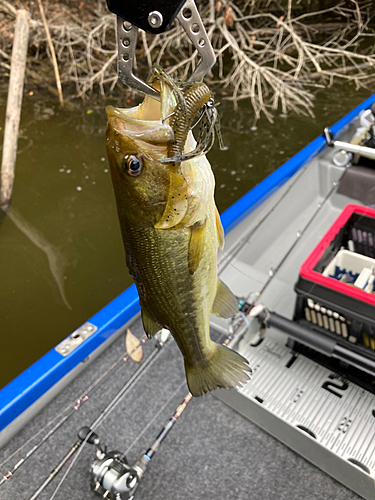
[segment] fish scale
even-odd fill
[[[368,500],[375,499],[375,396],[356,384],[343,378],[299,353],[295,353],[288,347],[277,343],[271,338],[266,337],[259,345],[249,344],[239,350],[249,361],[254,370],[251,380],[235,391],[216,391],[217,396],[232,407],[286,444],[313,463]]]

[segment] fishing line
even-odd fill
[[[235,257],[250,240],[256,231],[263,223],[274,211],[281,202],[282,201],[312,164],[311,160],[300,170],[294,178],[292,182],[288,185],[283,194],[278,197],[270,208],[260,219],[252,228],[250,228],[246,236],[245,236],[239,241],[234,244],[228,251],[228,257],[227,255],[228,263],[221,267],[222,263],[223,262],[219,261],[218,265],[220,269],[218,273],[219,275],[226,267],[230,261],[229,259]]]
[[[73,459],[50,499],[53,500],[79,456],[84,446],[95,431],[119,403],[125,394],[137,379],[141,377],[156,361],[161,352],[161,348],[164,344],[160,342],[158,350],[151,353],[144,363],[131,378],[126,385],[112,400],[91,425],[90,431],[82,442],[77,441],[70,451],[64,457],[50,475],[38,489],[36,493],[29,500],[35,500],[38,496],[64,466],[70,458],[74,455]],[[146,454],[150,460],[175,423],[186,408],[192,399],[191,393],[188,393],[181,404],[177,408],[166,424],[154,443],[148,450]],[[141,432],[129,447],[125,454],[129,451],[160,414],[185,383],[184,380],[177,388],[147,425],[145,429]],[[222,345],[227,345],[233,339],[235,332],[231,331]]]
[[[102,387],[117,371],[121,367],[125,366],[130,357],[140,346],[136,346],[130,353],[126,352],[116,361],[77,398],[49,422],[25,443],[8,457],[0,464],[0,468],[2,466],[17,454],[21,452],[23,448],[33,441],[40,434],[44,431],[58,419],[62,418],[41,440],[41,441],[28,451],[23,458],[18,461],[3,477],[0,481],[0,486],[10,479],[19,468],[64,424],[82,407],[84,403],[88,401],[90,397],[94,395],[96,391]],[[148,336],[144,335],[139,339],[140,343],[145,343]],[[124,364],[120,363],[124,360]]]
[[[130,389],[134,382],[141,376],[148,371],[148,370],[156,361],[161,351],[158,348],[150,354],[143,364],[131,378],[121,391],[117,394],[107,406],[99,415],[90,427],[91,431],[84,440],[76,453],[59,483],[54,491],[50,500],[53,500],[69,473],[91,435],[104,421],[117,406]],[[33,496],[30,500],[34,500]]]
[[[227,265],[229,265],[235,269],[237,271],[244,276],[261,285],[265,282],[262,281],[257,279],[252,276],[249,275],[242,270],[235,266],[231,261],[229,256],[227,256],[221,249],[221,255],[222,253],[223,260],[228,260]],[[220,272],[222,271],[221,269]],[[220,274],[219,272],[218,275]]]
[[[265,291],[272,280],[280,269],[303,235],[309,227],[321,209],[329,199],[340,184],[341,181],[350,165],[348,163],[337,181],[334,181],[332,186],[324,198],[322,202],[318,203],[317,208],[305,226],[302,231],[298,231],[296,239],[284,255],[275,268],[269,270],[269,276],[267,280],[251,302],[252,307],[256,304]],[[236,256],[246,243],[247,244],[254,233],[269,215],[273,212],[276,207],[306,171],[312,162],[310,162],[299,172],[294,181],[290,184],[282,195],[275,202],[270,209],[258,222],[250,231],[250,234],[241,243],[234,245],[233,250],[234,253],[232,258]],[[251,291],[246,298],[246,302],[255,293]],[[228,263],[220,269],[219,274],[227,267]],[[246,317],[252,309],[251,306],[245,314]],[[242,323],[246,318],[241,321]]]
[[[350,164],[348,164],[345,169],[341,174],[338,180],[333,182],[333,185],[324,198],[322,202],[318,203],[317,208],[305,226],[301,231],[298,231],[296,240],[292,244],[279,262],[275,268],[270,270],[268,280],[260,291],[252,302],[252,305],[255,305],[270,283],[284,263],[297,244],[301,239],[302,235],[304,234],[327,201],[338,187]],[[250,308],[247,313],[248,315],[252,309]],[[249,294],[247,298],[249,298],[251,294]]]
[[[102,411],[90,426],[90,431],[83,441],[77,441],[44,481],[29,500],[35,500],[39,495],[50,483],[70,459],[74,454],[74,457],[68,468],[54,492],[52,498],[54,497],[62,485],[81,452],[84,446],[94,431],[98,428],[117,406],[128,392],[143,374],[147,372],[156,361],[161,353],[163,345],[168,344],[168,339],[164,344],[159,342],[156,347],[137,370],[130,378],[123,388],[119,391],[106,407]]]
[[[102,374],[92,385],[77,398],[71,403],[63,410],[59,413],[49,422],[19,448],[8,457],[1,463],[0,462],[0,467],[9,461],[9,460],[22,451],[22,449],[38,437],[38,435],[48,428],[51,425],[59,418],[73,408],[78,410],[87,399],[89,395],[88,396],[88,392],[98,383],[105,377],[107,373],[115,367],[123,360],[126,353],[126,351],[116,362],[111,365],[107,371]],[[54,429],[55,431],[60,424],[60,421]],[[98,386],[99,389],[102,384]],[[33,452],[37,450],[32,449]],[[43,440],[46,438],[44,435]],[[0,485],[3,483],[0,481]],[[53,431],[51,430],[48,434]],[[30,453],[29,451],[27,455]]]
[[[94,431],[99,427],[118,405],[121,401],[123,397],[137,380],[140,376],[147,372],[155,362],[161,352],[158,346],[149,356],[144,362],[141,367],[143,369],[138,371],[139,373],[136,372],[126,385],[113,399],[110,403],[101,413],[93,423],[90,428]]]
[[[7,472],[0,481],[0,486],[10,479],[19,468],[64,424],[74,415],[75,411],[79,410],[86,401],[114,374],[121,365],[118,364],[124,359],[124,354],[105,372],[99,378],[97,388],[96,383],[92,384],[80,397],[76,399],[57,415],[25,443],[1,463],[0,467],[2,466],[12,458],[23,450],[23,448],[33,441],[44,431],[54,423],[57,419],[61,418],[61,420],[32,448],[17,463],[11,470]],[[90,394],[90,390],[95,387],[96,388]],[[112,369],[114,372],[110,373]]]
[[[176,389],[173,393],[154,416],[153,417],[146,426],[128,447],[122,455],[124,458],[128,453],[134,446],[154,422],[167,406],[169,403],[177,394],[186,383],[185,378],[181,383]],[[229,336],[226,334],[221,334],[219,338],[218,343],[223,343],[226,341],[222,342],[221,341],[224,336],[227,338]]]
[[[310,161],[302,168],[298,172],[294,177],[293,180],[265,214],[260,219],[249,231],[246,237],[233,245],[228,251],[228,255],[222,253],[224,259],[221,259],[218,263],[219,270],[217,275],[220,275],[228,265],[231,265],[245,276],[252,279],[257,282],[262,283],[235,267],[230,261],[242,250],[244,246],[250,242],[252,237],[256,231],[276,208],[296,184],[312,164],[314,162]],[[273,271],[273,274],[268,279],[258,296],[252,304],[255,304],[287,257],[299,240],[302,235],[309,226],[319,211],[321,207],[318,206],[318,208],[297,239],[281,261]],[[346,171],[350,166],[352,164],[348,163],[338,180],[334,182],[333,186],[326,196],[321,204],[323,206],[339,185]],[[226,260],[226,264],[222,265],[222,260]],[[232,253],[231,257],[228,256]]]
[[[134,446],[149,428],[163,411],[168,405],[170,402],[176,395],[186,383],[184,379],[181,383],[173,393],[168,399],[154,416],[138,435],[134,440],[128,447],[122,455],[122,457],[126,457],[128,453]]]
[[[89,433],[82,443],[80,445],[79,449],[77,448],[78,451],[74,451],[75,455],[72,460],[59,483],[50,498],[50,500],[53,500],[58,492],[61,486],[65,480],[71,469],[79,457],[79,456],[92,433]],[[32,496],[29,500],[34,500],[39,495],[38,491],[37,494]],[[70,456],[68,459],[69,460]]]
[[[161,431],[143,456],[137,463],[143,462],[142,468],[144,473],[154,455],[158,451],[159,447],[174,426],[193,398],[192,394],[189,392],[175,410],[171,418],[166,422]],[[127,453],[144,433],[151,424],[160,414],[170,401],[182,387],[186,383],[183,381],[145,428],[137,437],[122,456],[124,459]],[[226,340],[221,344],[227,346],[234,336],[236,332],[235,333],[232,328],[226,336]],[[249,323],[245,316],[242,314],[246,323]],[[220,335],[220,340],[223,336],[225,335]]]

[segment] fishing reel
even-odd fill
[[[87,442],[96,446],[96,458],[91,465],[91,476],[90,485],[95,494],[102,498],[112,500],[133,500],[135,492],[146,468],[147,464],[144,460],[140,460],[133,466],[129,465],[124,455],[118,451],[113,451],[107,452],[107,446],[103,447],[100,443],[98,435],[91,431],[90,427],[82,427],[77,435],[82,439],[88,440]]]
[[[102,498],[113,500],[127,500],[132,499],[139,482],[138,472],[135,467],[130,466],[120,452],[116,451],[112,451],[107,453],[102,453],[103,457],[95,459],[91,466],[91,478],[90,485],[94,492]]]

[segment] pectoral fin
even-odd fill
[[[224,230],[221,221],[219,213],[217,208],[215,204],[215,218],[216,230],[217,234],[218,244],[221,250],[223,250],[224,246]]]
[[[188,204],[187,193],[187,184],[182,174],[180,169],[176,169],[175,165],[169,167],[170,175],[170,183],[167,203],[162,217],[154,227],[157,229],[168,229],[177,225],[184,217],[186,213]]]
[[[141,313],[143,326],[146,333],[149,338],[150,338],[156,334],[157,332],[161,330],[161,328],[152,317],[147,310],[145,306],[141,303]]]
[[[212,308],[212,314],[219,317],[226,318],[230,317],[238,312],[238,303],[236,299],[233,294],[227,286],[218,277],[217,286],[217,290],[214,302]]]
[[[205,240],[206,226],[206,219],[203,223],[197,222],[191,226],[190,231],[191,231],[190,236],[188,254],[188,262],[189,272],[191,275],[194,274],[197,269],[203,253]]]

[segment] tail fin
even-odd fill
[[[188,365],[185,360],[185,366],[187,381],[189,389],[193,396],[200,396],[209,391],[219,388],[232,388],[250,379],[249,374],[251,370],[246,359],[236,352],[224,346],[214,344],[214,354],[208,359],[197,365]]]

